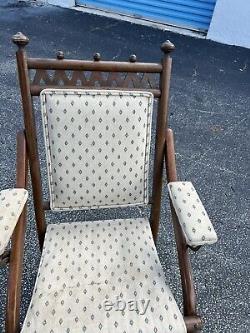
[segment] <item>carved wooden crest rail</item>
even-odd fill
[[[32,70],[31,75],[31,80],[32,86],[40,87],[49,86],[60,86],[58,87],[67,86],[79,87],[101,88],[121,88],[154,89],[159,89],[159,74],[147,73],[131,73],[125,72],[121,73],[115,72],[100,72],[76,71],[56,70],[52,70],[38,69],[36,70]]]
[[[99,53],[94,54],[93,61],[84,61],[64,59],[64,55],[62,51],[58,51],[56,59],[40,59],[28,58],[27,61],[30,78],[30,88],[32,96],[38,96],[42,89],[62,87],[69,88],[87,88],[120,89],[139,89],[151,91],[155,97],[160,97],[160,75],[162,72],[162,64],[156,64],[137,63],[137,59],[135,55],[129,56],[129,62],[117,63],[109,61],[101,61],[101,57]]]

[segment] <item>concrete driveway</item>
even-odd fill
[[[204,202],[220,238],[217,244],[203,248],[192,256],[193,267],[199,303],[199,311],[205,322],[204,333],[249,333],[249,242],[247,238],[249,230],[249,212],[247,202],[249,198],[249,156],[250,50],[227,46],[201,39],[197,39],[138,25],[51,6],[36,6],[0,0],[0,157],[0,189],[15,186],[15,132],[22,127],[22,117],[15,61],[15,47],[10,41],[12,35],[20,30],[31,38],[27,49],[31,56],[54,57],[58,49],[64,50],[67,58],[91,59],[95,51],[101,52],[103,59],[127,60],[130,53],[136,53],[140,61],[158,61],[161,56],[160,45],[164,40],[169,39],[177,46],[173,56],[173,72],[171,84],[170,113],[170,124],[175,133],[179,176],[183,180],[192,180]],[[168,200],[165,194],[162,207],[162,219],[158,249],[167,280],[181,307],[181,293],[172,227],[169,218]],[[28,306],[40,256],[37,245],[32,204],[30,199],[29,220],[26,237],[24,282],[23,286],[22,321]],[[111,217],[138,215],[137,209],[124,212],[117,211],[87,212],[73,214],[70,220],[106,218],[109,213]],[[0,332],[4,332],[4,311],[6,276],[6,269],[0,269]],[[68,218],[66,214],[62,216],[49,214],[48,219],[58,220]],[[41,155],[43,162],[45,158],[43,149]],[[42,133],[39,128],[39,140]]]

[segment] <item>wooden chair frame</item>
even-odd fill
[[[26,172],[26,161],[28,160],[32,184],[36,222],[40,248],[42,249],[46,228],[45,211],[50,209],[48,202],[43,201],[39,156],[38,154],[35,118],[32,102],[32,98],[39,95],[44,88],[69,88],[143,90],[152,92],[155,98],[158,98],[154,168],[152,198],[150,202],[151,206],[150,223],[155,242],[158,233],[160,214],[164,164],[165,161],[168,182],[177,180],[173,132],[168,127],[168,108],[169,90],[172,60],[170,54],[175,48],[171,42],[167,41],[160,46],[164,56],[160,63],[145,63],[137,62],[135,55],[131,55],[128,62],[102,61],[100,54],[96,53],[92,61],[78,60],[66,60],[62,51],[57,52],[57,59],[28,58],[25,48],[29,41],[27,37],[18,32],[11,40],[19,47],[16,54],[22,101],[25,130],[23,134],[18,134],[18,185],[25,186],[27,181]],[[196,299],[189,256],[188,248],[177,217],[171,203],[171,209],[178,254],[183,295],[184,317],[188,332],[200,332],[202,324],[201,320],[196,311]],[[6,333],[19,333],[20,282],[22,270],[21,266],[24,240],[25,217],[23,213],[15,231],[13,247],[10,258],[10,266],[6,323]],[[72,71],[72,77],[68,76],[68,71]],[[88,78],[85,72],[92,72]],[[159,81],[155,81],[155,76],[159,76]],[[31,78],[32,70],[36,74]],[[53,71],[52,76],[48,74]]]

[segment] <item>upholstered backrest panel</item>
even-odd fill
[[[98,90],[77,90],[61,89],[51,90],[47,89],[42,91],[41,95],[42,115],[46,148],[51,210],[78,209],[113,207],[143,204],[148,203],[148,163],[150,147],[153,95],[146,92]]]

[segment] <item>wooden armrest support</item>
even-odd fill
[[[176,162],[175,157],[174,138],[173,132],[172,129],[168,128],[166,132],[166,136],[165,137],[166,143],[165,158],[166,166],[167,178],[168,182],[173,182],[178,180],[177,177]]]
[[[12,238],[9,265],[9,271],[8,284],[7,297],[6,320],[6,333],[16,333],[20,331],[19,322],[20,305],[21,295],[21,280],[23,267],[23,254],[25,234],[26,220],[26,204],[16,226]],[[16,172],[16,188],[27,188],[27,174],[28,166],[26,148],[26,142],[25,135],[23,131],[17,133],[17,149]]]
[[[3,266],[4,266],[9,263],[10,254],[10,250],[5,250],[4,253],[3,252],[0,256],[0,267]]]
[[[202,327],[202,321],[200,317],[198,316],[191,316],[187,317],[184,317],[184,321],[186,325],[188,333],[195,333],[200,332],[200,331]]]
[[[191,265],[189,257],[188,248],[186,241],[173,206],[170,199],[170,204],[173,223],[176,242],[180,269],[181,278],[183,295],[184,309],[184,316],[196,316],[196,298],[193,281]],[[177,176],[175,156],[174,141],[174,137],[172,129],[167,129],[165,137],[165,158],[167,177],[167,181],[172,182],[177,181]]]
[[[188,244],[188,248],[192,250],[194,252],[196,252],[203,246],[201,245],[195,247],[193,247],[189,245]]]

